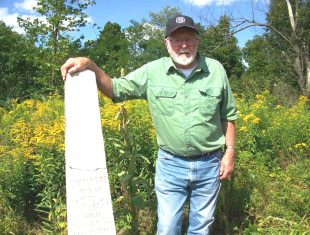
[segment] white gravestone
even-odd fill
[[[102,133],[98,97],[95,74],[88,70],[86,70],[75,74],[67,76],[65,83],[65,119],[66,125],[65,129],[66,163],[66,181],[68,234],[71,235],[116,235],[110,192],[106,163],[104,145]]]

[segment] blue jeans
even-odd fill
[[[191,159],[184,157],[174,155],[159,148],[158,157],[156,164],[155,187],[158,204],[158,214],[157,235],[177,235],[181,234],[182,226],[182,219],[183,209],[187,198],[189,198],[189,226],[187,232],[188,235],[197,234],[204,235],[208,234],[211,226],[214,220],[214,214],[218,195],[220,188],[219,170],[222,153],[220,150],[207,155]]]

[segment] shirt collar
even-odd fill
[[[209,72],[208,67],[205,61],[202,56],[198,53],[197,52],[198,64],[196,68],[196,71],[200,70],[206,73],[208,73]],[[167,59],[165,63],[165,68],[167,75],[170,72],[174,71],[172,70],[177,70],[177,69],[171,57],[167,57]]]

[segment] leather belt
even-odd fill
[[[210,156],[210,155],[215,153],[219,151],[222,151],[222,149],[220,148],[210,152],[205,153],[200,155],[188,156],[182,156],[174,154],[168,151],[161,148],[159,148],[163,151],[172,155],[180,157],[187,159],[198,159],[204,157]]]
[[[221,151],[221,148],[217,149],[213,151],[202,154],[201,155],[197,155],[186,157],[184,158],[194,159],[198,159],[204,157],[206,157],[218,152],[219,151]]]

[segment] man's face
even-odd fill
[[[196,63],[196,57],[199,40],[198,36],[195,32],[195,31],[189,28],[180,28],[173,32],[170,36],[165,39],[165,44],[167,48],[168,52],[173,60],[176,64],[177,67],[184,68],[184,69],[188,68],[192,68]]]

